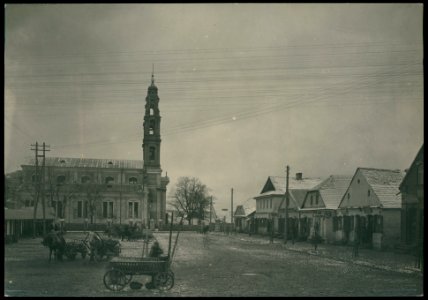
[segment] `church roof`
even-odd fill
[[[46,157],[45,162],[45,166],[59,167],[82,168],[99,168],[122,169],[143,169],[143,160],[128,160],[106,159],[82,158],[56,157]],[[28,158],[23,166],[29,165],[34,167],[35,163],[35,158]],[[39,159],[39,164],[41,164],[41,159]]]

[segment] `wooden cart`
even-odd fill
[[[152,276],[152,281],[153,287],[162,290],[170,290],[174,285],[174,274],[170,268],[177,244],[179,233],[180,231],[177,232],[174,247],[171,254],[172,223],[170,227],[168,250],[168,255],[157,257],[142,257],[138,258],[132,257],[114,257],[109,263],[109,269],[105,274],[103,280],[106,288],[115,291],[120,291],[131,282],[133,276],[138,275],[147,275]],[[145,243],[148,243],[147,238]]]
[[[110,270],[107,271],[104,276],[104,285],[109,289],[113,291],[121,291],[131,280],[134,275],[152,275],[154,288],[162,290],[168,290],[172,288],[174,284],[174,274],[170,269],[170,260],[168,256],[164,257],[156,258],[149,257],[141,258],[117,257],[112,259],[109,264]]]

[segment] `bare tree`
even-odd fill
[[[94,183],[89,183],[87,184],[83,184],[84,189],[88,203],[88,213],[90,217],[90,223],[93,224],[94,220],[94,216],[95,216],[98,204],[101,201],[102,197],[102,189],[101,185]]]
[[[179,214],[185,216],[185,217],[190,225],[192,218],[198,218],[200,221],[204,216],[204,212],[209,206],[210,202],[209,200],[208,189],[198,178],[180,177],[176,185],[174,193],[174,199],[171,203],[172,206],[175,207]]]
[[[48,191],[50,198],[51,204],[56,203],[54,207],[55,211],[55,216],[57,217],[64,218],[65,214],[66,207],[75,196],[78,192],[79,185],[74,181],[72,181],[69,173],[66,179],[63,183],[55,179],[53,175],[54,175],[51,168],[49,168],[48,179]],[[60,209],[57,208],[60,207]]]

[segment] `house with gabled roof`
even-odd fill
[[[404,176],[404,172],[397,170],[380,169],[370,168],[357,168],[348,187],[339,204],[338,219],[341,235],[342,239],[344,243],[353,243],[357,241],[368,246],[378,249],[394,246],[400,239],[401,197],[399,194],[399,186]]]
[[[423,182],[424,164],[424,146],[423,144],[406,173],[399,187],[401,193],[402,207],[401,226],[402,224],[401,233],[401,241],[403,245],[413,247],[417,246],[418,238],[423,239],[423,230],[424,224],[423,220],[424,212],[424,195],[423,190],[424,186]]]
[[[255,215],[256,207],[256,201],[252,198],[246,200],[243,204],[237,206],[234,213],[234,220],[235,230],[238,232],[243,232],[247,233],[251,230],[253,230],[254,229],[250,227],[253,223],[253,216]]]
[[[306,226],[302,226],[301,235],[304,239],[314,234],[317,229],[319,234],[327,243],[332,243],[337,239],[336,234],[337,229],[336,222],[337,219],[336,212],[343,196],[351,182],[352,176],[348,175],[331,175],[315,187],[307,192],[302,206],[300,219],[302,224]]]
[[[275,233],[283,236],[284,230],[286,203],[285,199],[286,185],[286,178],[279,176],[269,176],[262,190],[258,196],[254,197],[256,199],[255,230],[258,233],[265,234],[271,231],[271,225]],[[289,177],[289,195],[288,216],[289,220],[288,233],[288,237],[297,237],[299,228],[300,210],[307,192],[322,181],[320,178],[305,178],[302,173],[296,173],[296,177]]]

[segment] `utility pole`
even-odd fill
[[[231,190],[231,228],[233,231],[234,226],[233,213],[233,187]]]
[[[40,194],[42,198],[43,220],[43,234],[46,235],[46,227],[45,204],[45,152],[50,150],[45,148],[49,145],[45,145],[45,141],[43,144],[42,155],[39,155],[39,146],[36,140],[36,145],[32,144],[31,147],[36,147],[30,149],[35,152],[35,189],[36,197],[33,216],[33,239],[36,235],[36,226],[37,210],[39,198]],[[39,164],[38,159],[39,157],[43,158],[42,163],[42,170],[39,169]]]
[[[212,197],[211,195],[210,204],[210,225],[212,221]]]
[[[39,183],[38,156],[38,143],[37,141],[35,145],[31,145],[31,147],[35,147],[36,148],[31,148],[31,150],[35,151],[35,171],[34,184],[35,200],[34,204],[33,221],[33,238],[37,237],[36,236],[36,223],[37,211],[39,196]]]
[[[45,148],[50,146],[45,145],[45,142],[43,142],[43,150],[42,159],[43,157],[42,164],[42,173],[41,171],[42,177],[42,200],[43,218],[43,235],[46,235],[46,225],[45,206],[45,155],[46,157],[45,152],[51,150]]]
[[[287,242],[288,236],[287,232],[288,228],[288,215],[289,197],[289,167],[287,164],[286,171],[286,190],[285,194],[286,198],[285,215],[284,230],[284,244],[288,243]]]

